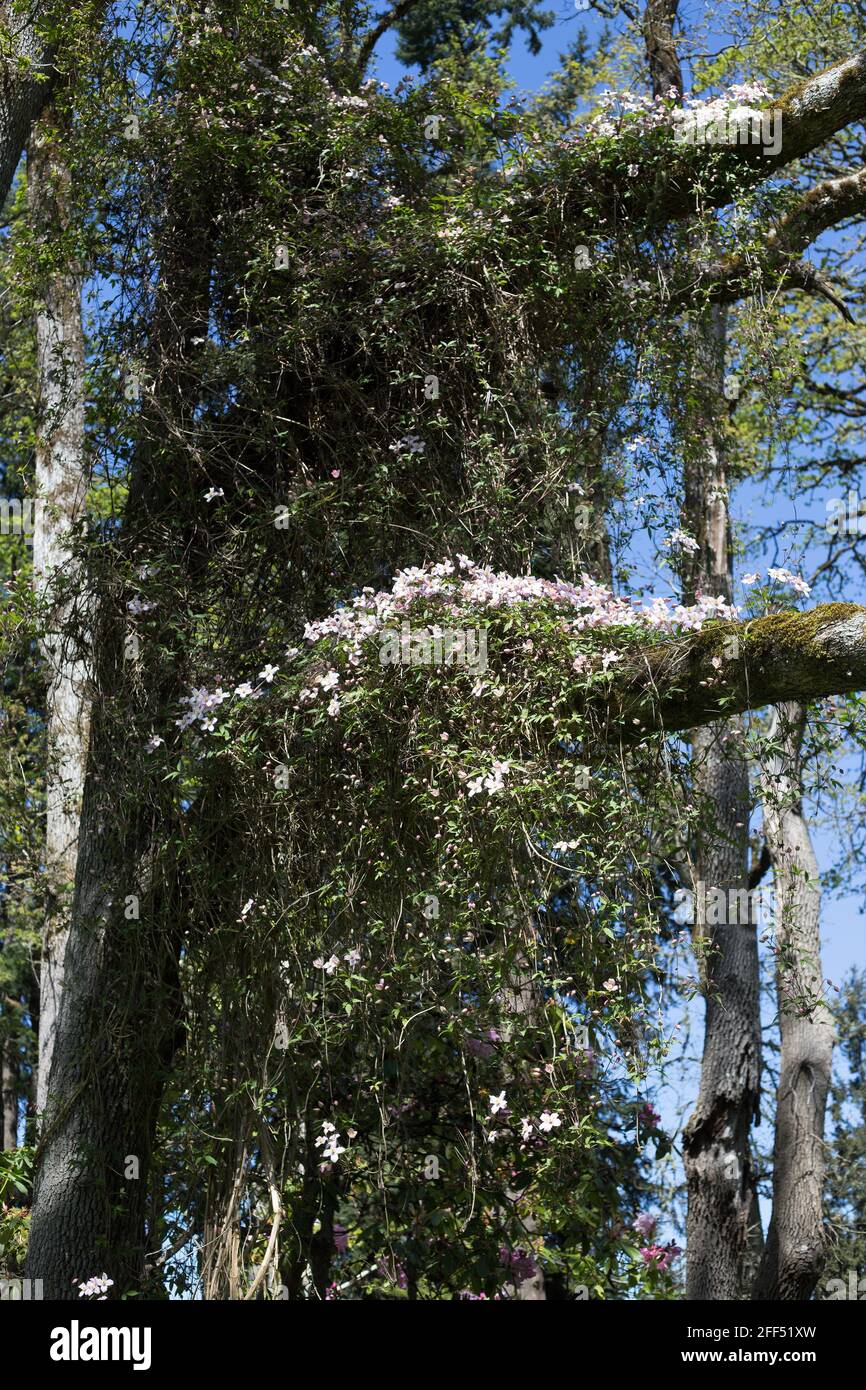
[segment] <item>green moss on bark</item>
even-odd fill
[[[693,660],[701,661],[706,657],[724,654],[726,642],[736,637],[741,645],[740,657],[728,660],[759,657],[765,652],[772,651],[774,655],[789,654],[813,658],[821,654],[814,646],[815,637],[831,624],[853,616],[862,611],[861,606],[851,603],[838,602],[820,605],[810,612],[788,611],[754,619],[743,622],[711,622],[686,639]]]
[[[740,635],[748,657],[760,657],[764,652],[771,651],[776,655],[789,655],[812,659],[820,657],[821,653],[814,645],[816,636],[831,624],[853,616],[862,611],[857,604],[839,602],[821,605],[808,612],[789,611],[753,620],[744,626]]]

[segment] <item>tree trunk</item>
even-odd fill
[[[756,934],[747,911],[745,923],[726,920],[710,927],[700,905],[694,923],[695,948],[706,956],[701,960],[706,1006],[699,1100],[684,1132],[684,1160],[688,1189],[687,1242],[687,1299],[737,1299],[742,1293],[747,1253],[761,1237],[749,1147],[749,1131],[760,1101],[760,1044],[759,977]],[[732,600],[730,527],[723,435],[717,424],[726,412],[723,391],[727,329],[725,311],[716,309],[694,334],[699,395],[704,398],[696,420],[686,420],[684,434],[697,440],[696,452],[685,461],[683,518],[700,547],[692,560],[684,562],[684,602],[693,601],[698,591]],[[692,746],[695,792],[712,811],[713,823],[704,831],[695,856],[693,879],[698,905],[707,903],[700,887],[721,889],[726,898],[748,887],[749,778],[739,719],[733,718],[692,731]],[[678,0],[648,0],[642,21],[654,95],[683,94],[683,80],[673,33]]]
[[[44,47],[36,28],[49,9],[43,0],[33,0],[25,6],[18,6],[11,0],[0,0],[0,34],[3,44],[0,60],[0,205],[4,202],[10,189],[33,124],[49,99],[53,83],[53,71],[49,54]]]
[[[834,1040],[833,1020],[824,1000],[820,948],[820,893],[817,862],[801,803],[800,756],[804,719],[802,706],[787,704],[774,711],[763,772],[765,832],[773,863],[775,889],[776,975],[781,1043],[780,1071],[776,1105],[773,1180],[773,1211],[766,1245],[753,1296],[763,1300],[808,1300],[813,1293],[824,1264],[823,1195],[825,1171],[824,1123]]]
[[[196,809],[185,815],[173,784],[158,776],[130,775],[130,749],[140,749],[182,694],[183,650],[171,612],[155,620],[135,662],[127,659],[129,588],[110,572],[101,585],[99,610],[93,617],[93,701],[74,895],[46,1111],[35,1179],[28,1260],[29,1277],[43,1278],[46,1298],[76,1297],[74,1282],[108,1269],[114,1296],[141,1288],[145,1275],[147,1183],[159,1107],[169,1066],[181,1036],[178,969],[183,931],[190,908],[180,905],[185,883],[169,846],[182,846]],[[152,240],[161,270],[149,332],[148,362],[153,384],[143,400],[120,549],[130,569],[149,559],[185,573],[203,558],[207,547],[193,520],[202,481],[177,443],[194,435],[201,379],[194,367],[208,325],[213,215],[206,191],[211,175],[204,162],[194,182],[185,169],[172,181]]]
[[[74,266],[50,274],[36,318],[38,428],[35,455],[36,510],[33,551],[34,588],[47,611],[41,652],[47,668],[46,723],[47,752],[45,873],[46,879],[46,915],[43,929],[40,983],[39,1061],[36,1097],[37,1115],[45,1109],[64,968],[64,957],[75,872],[81,796],[83,792],[89,720],[86,669],[76,650],[81,640],[74,629],[81,610],[80,578],[73,554],[73,530],[83,511],[87,485],[84,456],[84,342],[81,315],[81,277]],[[38,129],[30,144],[28,163],[28,204],[33,222],[47,241],[67,229],[70,176],[60,158],[56,143]]]
[[[742,1297],[746,1252],[754,1232],[755,1195],[748,1134],[760,1106],[760,1043],[759,974],[756,933],[750,912],[723,912],[721,921],[707,922],[705,908],[711,889],[721,890],[725,904],[741,904],[748,882],[749,779],[739,719],[730,719],[693,732],[692,751],[695,790],[711,812],[712,820],[702,832],[695,859],[696,900],[695,946],[705,953],[703,979],[706,1003],[704,1043],[699,1098],[684,1133],[684,1157],[688,1188],[687,1245],[687,1298],[727,1300]],[[715,311],[696,339],[705,379],[706,418],[698,421],[699,453],[687,464],[685,482],[685,518],[700,546],[687,569],[684,586],[687,600],[699,592],[732,598],[730,533],[723,443],[717,422],[724,409],[723,384],[726,329],[724,311]]]
[[[647,0],[642,21],[645,46],[654,96],[666,96],[673,90],[680,101],[683,96],[683,78],[676,43],[673,36],[673,27],[679,7],[679,0]]]
[[[127,748],[116,716],[131,705],[118,698],[123,662],[121,642],[101,632],[98,636],[100,700],[95,703],[89,767],[83,805],[74,901],[49,1087],[49,1102],[43,1121],[34,1191],[28,1259],[29,1276],[44,1279],[45,1298],[76,1298],[75,1282],[107,1270],[118,1293],[143,1286],[147,1174],[159,1101],[175,1041],[177,944],[165,926],[176,915],[176,874],[163,862],[156,871],[150,853],[158,822],[169,836],[173,824],[171,808],[136,795],[123,765]]]
[[[17,1046],[12,1038],[7,1038],[3,1043],[0,1053],[0,1095],[2,1102],[2,1150],[16,1149],[18,1143],[18,1120],[19,1074]]]
[[[109,574],[101,586],[99,611],[93,619],[93,702],[73,904],[46,1109],[35,1180],[28,1260],[29,1277],[43,1279],[46,1298],[76,1298],[75,1282],[106,1270],[114,1282],[112,1296],[141,1288],[145,1275],[147,1181],[159,1107],[171,1058],[180,1040],[178,963],[187,910],[180,905],[181,873],[167,846],[182,845],[189,825],[171,783],[141,772],[131,777],[129,750],[140,749],[182,694],[182,651],[170,612],[161,631],[155,622],[137,664],[126,658],[129,588]],[[157,564],[191,565],[201,556],[201,543],[177,493],[178,479],[188,476],[188,459],[172,474],[174,440],[194,433],[199,379],[190,369],[191,343],[207,331],[210,205],[183,174],[168,193],[165,222],[159,227],[161,275],[150,331],[153,392],[145,397],[120,547],[130,568],[150,558]],[[173,547],[160,521],[178,517]]]
[[[746,921],[727,921],[711,925],[696,919],[695,930],[707,952],[705,978],[706,1015],[699,1098],[684,1134],[684,1157],[688,1188],[687,1246],[687,1299],[732,1300],[742,1295],[745,1256],[753,1225],[754,1178],[749,1151],[749,1131],[758,1114],[760,1095],[760,1025],[756,929],[745,912]],[[701,764],[695,780],[715,808],[716,822],[696,860],[696,878],[707,887],[721,888],[726,903],[732,902],[731,892],[747,888],[748,777],[737,725],[733,722],[694,734],[692,755]]]

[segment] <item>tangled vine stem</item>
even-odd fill
[[[866,689],[866,607],[843,603],[821,605],[808,612],[787,612],[740,623],[714,623],[698,632],[639,652],[619,668],[609,698],[609,723],[626,737],[639,737],[649,729],[659,727],[672,731],[702,726],[717,719],[783,701],[807,701]]]

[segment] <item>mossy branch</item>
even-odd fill
[[[836,63],[796,85],[763,108],[766,115],[780,117],[782,137],[779,150],[771,152],[753,143],[675,145],[669,150],[664,174],[658,183],[629,181],[629,216],[647,216],[659,222],[673,220],[730,204],[739,189],[758,185],[816,149],[846,127],[866,118],[866,49]],[[803,213],[810,221],[832,215],[831,226],[840,219],[842,209],[827,210],[828,183],[812,191],[814,203],[804,200]],[[564,211],[579,220],[586,190],[583,184],[575,190],[574,203],[566,196]],[[843,202],[852,196],[853,189],[843,185],[829,200]],[[611,196],[619,200],[624,184],[611,180]]]
[[[698,632],[641,651],[620,666],[605,700],[610,717],[635,739],[653,729],[675,731],[700,726],[721,718],[789,700],[804,701],[866,689],[866,607],[845,603],[822,604],[809,612],[787,612],[739,623],[711,623]]]

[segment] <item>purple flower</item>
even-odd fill
[[[663,1247],[655,1244],[642,1248],[640,1252],[645,1264],[662,1271],[667,1270],[672,1260],[682,1253],[681,1248],[672,1241]]]
[[[523,1249],[510,1250],[503,1246],[500,1250],[500,1260],[510,1271],[516,1282],[523,1282],[534,1278],[538,1273],[538,1267],[530,1254]]]
[[[633,1227],[644,1239],[648,1240],[652,1238],[657,1223],[656,1218],[646,1213],[641,1213],[633,1223]]]

